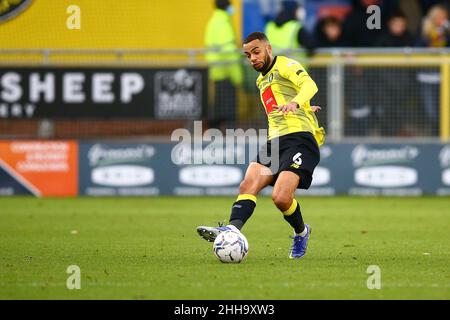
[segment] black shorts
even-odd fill
[[[313,135],[308,132],[296,132],[269,140],[261,149],[258,153],[256,162],[261,164],[271,169],[275,178],[271,185],[274,185],[279,175],[283,171],[292,171],[300,177],[298,188],[303,189],[308,189],[312,182],[312,176],[315,168],[318,164],[320,160],[320,154],[319,147]],[[278,154],[272,156],[272,146],[276,143],[278,143]],[[276,157],[274,160],[273,156],[277,156],[279,160],[277,165]]]

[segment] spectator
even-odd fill
[[[442,5],[436,5],[431,8],[428,13],[423,22],[422,29],[421,37],[419,41],[419,45],[429,47],[450,47],[450,30],[449,13],[446,7]]]
[[[439,104],[440,82],[440,76],[439,72],[431,71],[417,73],[417,79],[420,84],[420,91],[423,103],[425,116],[425,129],[429,129],[432,136],[437,136],[439,132]],[[430,9],[423,22],[421,37],[419,41],[419,45],[431,48],[446,47],[450,47],[450,37],[449,14],[445,6],[437,5]]]
[[[394,67],[381,70],[376,69],[377,82],[384,92],[383,96],[378,99],[379,103],[376,112],[376,116],[377,126],[383,136],[398,136],[406,124],[407,117],[401,116],[408,113],[407,101],[404,97],[403,93],[408,91],[408,80],[410,77],[410,72],[408,68],[402,67]],[[407,20],[404,14],[400,12],[395,12],[388,20],[386,30],[374,44],[378,47],[411,47],[414,43],[413,38],[409,33],[407,27]]]
[[[265,32],[270,41],[275,54],[281,54],[283,51],[295,49],[302,47],[309,51],[312,49],[312,43],[311,38],[306,30],[302,25],[301,20],[303,20],[304,10],[296,1],[283,1],[281,10],[276,17],[274,21],[269,21],[265,28]]]
[[[401,12],[397,12],[392,15],[388,20],[387,25],[387,31],[380,35],[380,36],[375,43],[375,46],[380,47],[408,47],[413,46],[414,42],[412,37],[407,28],[407,20],[405,15]]]
[[[399,10],[404,13],[407,19],[408,23],[408,29],[411,34],[416,37],[420,34],[420,31],[422,22],[422,18],[428,11],[429,13],[430,8],[440,3],[444,3],[445,1],[450,4],[449,0],[395,0],[392,2],[398,2],[391,8],[395,10],[393,11]]]
[[[352,136],[365,136],[370,134],[376,122],[377,115],[380,110],[380,98],[374,92],[368,79],[378,76],[378,72],[369,68],[364,69],[360,67],[353,67],[348,70],[349,76],[347,80],[346,87],[352,94],[352,98],[347,105],[347,113],[349,118],[347,121],[345,129],[347,135]],[[370,5],[381,5],[383,0],[353,0],[353,9],[345,19],[343,26],[344,45],[348,47],[372,47],[382,31],[377,29],[371,30],[367,28],[367,20],[369,16],[366,11]]]
[[[327,48],[332,47],[343,47],[345,44],[343,37],[342,25],[340,20],[334,17],[325,17],[318,21],[315,32],[315,47]]]
[[[232,12],[232,7],[229,0],[215,0],[216,8],[207,25],[205,36],[205,44],[208,50],[206,55],[206,59],[209,65],[209,77],[214,83],[214,104],[207,114],[212,127],[219,127],[223,130],[225,126],[233,126],[236,119],[237,96],[235,87],[241,85],[243,80],[243,74],[240,62],[240,55],[237,50],[237,41],[230,16]]]

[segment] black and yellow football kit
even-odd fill
[[[315,83],[300,63],[296,61],[283,56],[276,56],[269,69],[257,77],[257,85],[260,91],[260,96],[268,118],[268,141],[258,155],[257,162],[269,167],[273,164],[272,158],[278,156],[278,166],[271,168],[276,178],[281,171],[291,171],[300,176],[299,188],[308,189],[311,184],[313,172],[320,160],[319,146],[323,144],[325,139],[325,131],[319,125],[316,117],[310,106],[310,101],[318,90]],[[285,115],[273,107],[287,104],[291,102],[296,102],[298,106],[295,112],[290,112]],[[271,154],[272,146],[278,142],[278,154]]]
[[[302,66],[296,61],[283,56],[276,56],[268,70],[260,74],[257,80],[257,84],[268,119],[269,128],[267,144],[258,152],[256,161],[270,169],[275,178],[271,184],[274,185],[281,171],[292,171],[300,177],[298,188],[308,189],[312,182],[313,173],[320,160],[319,146],[323,144],[325,137],[324,129],[318,125],[317,119],[310,105],[310,101],[319,89]],[[241,193],[233,204],[228,226],[221,226],[217,228],[201,226],[197,228],[198,233],[206,240],[213,241],[219,233],[228,230],[240,230],[251,216],[256,206],[256,195],[252,193]],[[299,203],[294,198],[287,210],[282,202],[273,201],[283,214],[284,219],[291,225],[295,232],[289,258],[300,258],[305,255],[311,228],[303,220]],[[297,105],[296,110],[285,115],[274,107],[288,104],[295,101]]]

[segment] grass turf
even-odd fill
[[[299,199],[305,219],[313,228],[307,255],[301,260],[288,260],[287,256],[290,245],[290,228],[268,198],[259,198],[255,213],[243,231],[249,240],[250,252],[245,261],[236,265],[222,264],[213,256],[211,244],[201,240],[194,230],[197,225],[212,225],[228,217],[232,198],[115,198],[33,199],[35,198],[0,198],[0,299],[450,299],[450,198],[361,198],[343,197]],[[67,269],[68,265],[78,265],[81,269],[81,290],[66,289]],[[369,290],[365,284],[369,276],[366,272],[369,265],[378,265],[381,269],[381,290]]]

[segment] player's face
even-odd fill
[[[263,41],[257,39],[243,45],[244,53],[254,69],[259,72],[263,72],[265,70],[270,66],[272,59],[272,50],[271,46],[267,42]]]

